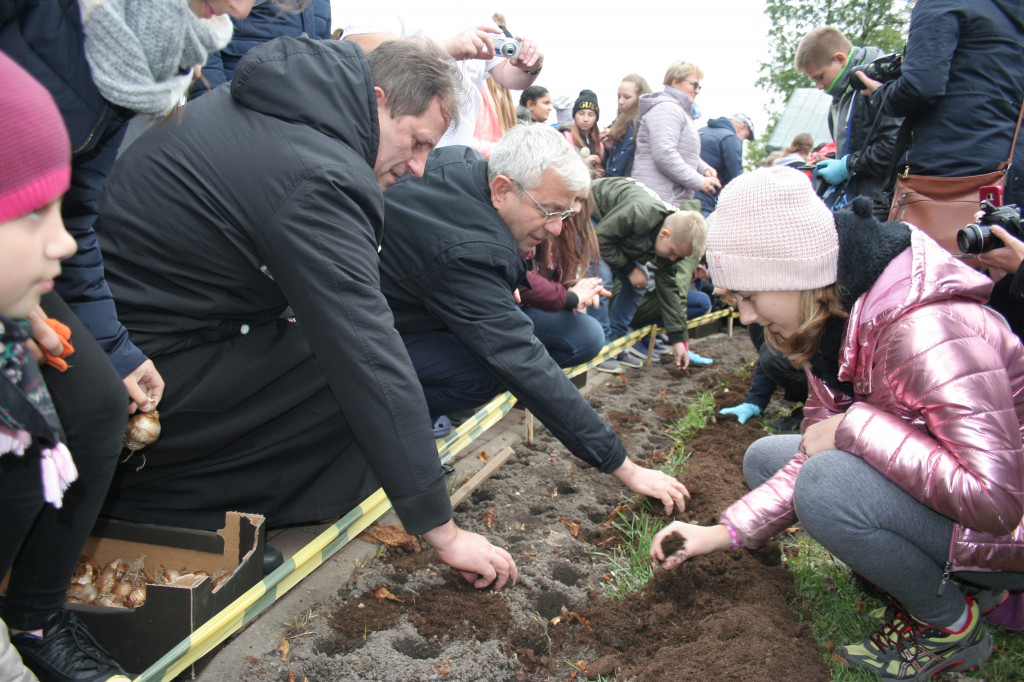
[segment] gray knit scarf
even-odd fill
[[[227,16],[215,16],[208,20],[200,19],[190,10],[188,0],[79,0],[85,36],[85,53],[91,69],[93,80],[102,95],[112,103],[139,113],[161,115],[170,112],[181,100],[192,80],[191,68],[205,64],[208,54],[224,47],[230,41],[233,27]]]

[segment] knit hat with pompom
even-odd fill
[[[715,212],[708,217],[709,226],[706,256],[710,275],[715,286],[731,291],[754,292],[811,290],[833,284],[837,281],[839,245],[834,216],[817,195],[805,173],[789,167],[770,167],[741,175],[723,188]]]

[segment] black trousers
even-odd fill
[[[48,614],[61,608],[76,563],[97,516],[116,464],[127,417],[128,398],[123,383],[105,353],[60,297],[52,293],[43,297],[43,307],[48,315],[61,321],[72,330],[71,342],[76,351],[68,359],[69,369],[62,373],[48,367],[42,371],[66,435],[66,442],[80,475],[64,494],[62,508],[58,510],[43,501],[39,455],[35,447],[22,457],[7,455],[0,457],[0,575],[11,568],[11,578],[2,609],[3,620],[13,629],[30,630],[42,628]]]
[[[281,319],[223,342],[204,344],[153,359],[167,386],[160,407],[162,430],[160,440],[119,465],[102,515],[133,521],[211,530],[223,527],[225,510],[264,514],[270,526],[312,522],[343,515],[379,487],[297,323]]]
[[[751,339],[759,353],[758,363],[755,368],[751,386],[745,401],[759,406],[763,412],[766,408],[777,385],[783,387],[786,400],[794,402],[806,402],[808,395],[806,374],[792,365],[787,358],[764,341],[763,328],[754,322],[746,326]]]

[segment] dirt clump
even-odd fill
[[[662,550],[667,558],[681,551],[685,550],[687,541],[686,537],[677,531],[675,531],[666,536],[661,543]]]

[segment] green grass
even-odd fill
[[[664,517],[650,501],[634,494],[626,499],[621,511],[612,525],[620,534],[621,543],[609,552],[593,552],[595,556],[601,557],[606,564],[605,573],[612,578],[605,590],[605,595],[611,598],[622,599],[639,590],[653,577],[653,568],[649,552],[653,535],[664,526]],[[688,406],[684,416],[667,424],[665,433],[673,439],[674,444],[670,454],[660,463],[659,468],[670,476],[678,476],[685,471],[690,453],[684,449],[685,444],[698,432],[705,427],[714,411],[714,390],[699,392],[693,402]]]
[[[662,525],[655,517],[650,507],[643,506],[636,510],[632,507],[621,513],[612,525],[620,534],[621,543],[610,552],[594,552],[595,556],[602,557],[607,565],[603,572],[612,579],[604,592],[605,596],[617,599],[624,599],[632,593],[639,591],[653,576],[652,560],[649,554],[652,538]]]
[[[714,411],[714,389],[698,392],[692,404],[688,405],[686,414],[681,418],[668,423],[665,432],[676,442],[676,448],[680,448],[698,432],[706,426]]]

